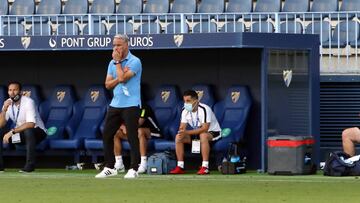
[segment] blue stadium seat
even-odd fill
[[[169,0],[147,0],[147,1],[144,7],[143,14],[155,14],[153,15],[147,15],[137,16],[133,19],[136,21],[148,22],[149,21],[155,21],[157,18],[156,14],[167,14],[169,11],[170,5]]]
[[[9,11],[9,5],[8,0],[0,0],[0,15],[8,15]]]
[[[93,0],[93,1],[89,10],[89,13],[92,14],[92,20],[95,22],[99,22],[104,19],[109,15],[114,14],[116,6],[116,4],[115,0]],[[83,18],[83,22],[88,22],[88,16],[84,16]]]
[[[216,33],[217,31],[217,24],[213,22],[206,21],[202,21],[198,23],[193,27],[193,28],[192,32],[195,33]]]
[[[29,35],[37,36],[52,35],[52,29],[49,23],[34,23],[31,27],[28,32]]]
[[[338,0],[314,0],[310,10],[310,12],[322,12],[325,14],[316,14],[318,13],[312,14],[305,14],[305,20],[313,20],[311,19],[318,20],[322,19],[329,16],[325,13],[330,12],[334,12],[338,11]]]
[[[124,22],[119,22],[112,25],[112,26],[109,31],[110,36],[111,35],[120,34],[132,34],[133,32],[133,25],[131,23],[127,22],[123,23]]]
[[[100,22],[93,22],[93,35],[105,35],[106,33],[106,28],[105,24],[104,24]],[[89,35],[89,24],[86,24],[83,28],[83,34],[85,35]]]
[[[41,15],[57,15],[61,14],[62,10],[61,4],[61,0],[41,0],[40,5],[39,3],[38,7],[36,11],[36,14]],[[43,17],[34,16],[34,22],[40,22],[55,21],[56,19],[56,17],[55,16],[51,17],[47,17],[43,16]]]
[[[274,31],[274,27],[272,23],[270,22],[256,22],[252,24],[250,30],[251,32],[268,33],[273,33]]]
[[[322,44],[326,43],[330,40],[331,36],[331,26],[329,22],[325,21],[320,21],[322,22],[317,21],[312,23],[311,23],[307,26],[305,30],[305,34],[319,34],[320,36],[320,43]]]
[[[259,14],[256,13],[265,13],[276,12],[280,12],[281,8],[281,0],[257,0],[257,2],[254,11],[251,13],[253,14],[252,17],[246,16],[245,15],[245,20],[251,20],[249,19],[256,20],[265,20],[269,18],[269,17],[273,18],[274,16],[275,15]]]
[[[54,32],[58,34],[56,35],[78,35],[80,30],[78,25],[74,23],[68,22],[69,23],[61,24],[59,25],[56,32]]]
[[[118,16],[117,17],[118,23],[119,21],[124,22],[130,19],[132,19],[132,16],[137,14],[141,14],[143,10],[143,0],[122,0],[120,3],[116,12],[116,14],[119,14],[120,16]],[[115,16],[111,16],[110,21],[112,22],[116,20],[116,18]],[[122,17],[121,15],[125,15],[123,16]]]
[[[203,13],[210,13],[219,14],[224,12],[225,8],[225,2],[222,0],[202,0],[199,5],[198,9],[198,13],[202,14]],[[188,20],[192,21],[196,21],[195,22],[206,20],[204,21],[214,18],[214,15],[201,15],[203,16],[198,15],[194,15],[193,17]]]
[[[176,33],[181,33],[181,22],[177,21],[175,22],[169,23],[166,27],[165,33],[173,34]],[[187,23],[185,23],[184,29],[184,33],[188,33],[189,31],[189,27]]]
[[[40,103],[41,105],[42,100],[40,95],[41,95],[40,91],[39,86],[33,85],[24,85],[22,88],[22,94],[23,96],[27,96],[34,100],[35,104],[39,107]]]
[[[171,14],[190,13],[196,13],[197,11],[197,5],[196,0],[174,0],[170,11],[168,16],[166,18],[164,17],[160,17],[160,20],[165,21],[165,20],[169,22],[174,21],[180,21],[180,16],[176,15],[176,16],[171,15]]]
[[[360,31],[359,23],[354,21],[341,21],[336,27],[331,38],[331,41],[326,42],[322,44],[324,48],[330,48],[328,47],[335,48],[343,48],[347,46],[349,44],[353,43],[358,40]]]
[[[138,27],[138,29],[136,33],[139,34],[157,34],[161,33],[161,27],[159,23],[155,22],[150,22],[148,23],[144,23]]]
[[[215,104],[214,108],[214,112],[222,129],[227,128],[231,128],[231,134],[227,137],[223,138],[215,143],[212,149],[216,152],[226,153],[228,146],[229,142],[235,142],[237,143],[244,140],[244,134],[252,101],[251,96],[248,89],[244,86],[233,86],[228,89],[227,93],[224,99]]]
[[[279,15],[280,20],[293,20],[297,17],[301,17],[299,14],[304,13],[308,12],[310,8],[310,1],[308,0],[286,0],[283,7],[282,12],[297,12],[298,14],[280,14]]]
[[[340,8],[340,12],[348,12],[355,11],[360,11],[360,1],[358,0],[342,0],[342,3]],[[343,13],[339,14],[339,19],[341,20],[348,19],[352,19],[355,15],[356,12],[354,13],[345,14]],[[338,16],[332,16],[332,19],[338,20]],[[357,16],[358,17],[359,17],[359,13]]]
[[[65,128],[68,122],[72,115],[73,111],[73,105],[75,101],[75,94],[73,89],[71,86],[62,85],[55,87],[50,97],[46,100],[40,104],[39,111],[41,117],[44,123],[46,128],[54,127],[58,128],[55,134],[47,137],[48,138],[42,142],[48,143],[50,139],[51,140],[60,139],[64,139],[65,133]]]
[[[35,12],[35,4],[34,0],[16,0],[10,7],[9,15],[24,15],[21,17],[16,18],[15,16],[10,18],[10,22],[13,23],[17,21],[19,22],[24,20],[24,16],[32,16]]]
[[[241,15],[236,15],[236,13],[249,13],[253,11],[253,1],[251,0],[229,0],[225,13],[233,13],[231,14],[227,14],[221,15],[219,16],[219,20],[224,21],[236,21],[240,18],[245,16]]]
[[[79,20],[81,24],[82,22],[87,20],[88,19],[84,18],[87,13],[88,15],[89,7],[88,9],[89,5],[88,0],[67,0],[67,1],[64,6],[63,14],[70,14],[66,16],[62,16],[58,17],[58,21],[59,23],[63,23],[64,21],[69,22],[74,22],[74,20]],[[72,15],[77,15],[75,16],[70,16]]]
[[[26,31],[24,26],[21,24],[11,23],[9,24],[4,26],[3,31],[3,35],[6,36],[22,36],[26,35]]]
[[[302,34],[303,32],[303,28],[301,23],[300,22],[288,21],[286,22],[284,22],[280,24],[280,32],[283,33],[298,34]]]
[[[220,32],[245,32],[246,28],[244,24],[245,23],[239,22],[232,21],[234,22],[230,22],[226,23],[221,27]]]
[[[84,98],[75,104],[73,110],[74,112],[66,127],[66,131],[69,135],[69,139],[64,139],[50,140],[50,149],[61,149],[74,150],[75,152],[76,159],[79,158],[79,150],[83,149],[85,139],[92,139],[100,137],[100,125],[104,118],[106,112],[109,99],[107,91],[104,86],[100,85],[94,85],[89,88],[85,94]]]

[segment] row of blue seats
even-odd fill
[[[196,0],[174,0],[171,6],[169,0],[147,0],[145,5],[142,0],[121,0],[116,9],[115,0],[94,0],[90,8],[88,0],[67,0],[62,10],[61,0],[42,0],[36,10],[34,0],[15,0],[10,9],[8,0],[0,0],[0,15],[30,15],[37,14],[41,15],[48,14],[116,14],[146,14],[159,13],[163,14],[168,13],[246,13],[292,12],[304,13],[305,12],[325,12],[348,11],[360,11],[360,2],[356,0],[342,0],[341,7],[339,7],[339,0],[313,0],[310,8],[310,0],[285,0],[282,8],[282,0],[257,0],[254,8],[254,0],[228,0],[227,5],[224,0],[202,0],[198,5]],[[319,13],[316,18],[320,17]],[[312,16],[305,16],[309,18]]]
[[[71,86],[57,86],[47,100],[40,102],[39,90],[34,86],[23,86],[23,94],[31,97],[39,106],[39,112],[47,128],[52,127],[57,127],[57,132],[53,135],[49,136],[36,147],[40,151],[65,151],[70,152],[74,155],[75,161],[79,161],[81,155],[85,151],[89,153],[95,161],[98,156],[102,154],[102,141],[101,136],[104,125],[104,119],[109,101],[109,97],[106,89],[102,86],[91,86],[80,101],[76,101],[74,91]],[[201,102],[205,103],[212,107],[222,128],[232,128],[231,135],[217,142],[212,149],[216,152],[225,153],[229,142],[240,142],[243,138],[247,119],[252,101],[250,94],[247,88],[243,86],[233,86],[228,89],[226,95],[222,100],[216,102],[214,98],[211,86],[205,85],[197,85],[192,88],[197,91]],[[152,108],[159,123],[163,136],[161,139],[153,139],[149,144],[149,150],[162,151],[175,149],[174,137],[178,129],[183,102],[176,86],[168,85],[160,86],[156,91],[155,98],[148,102]],[[128,142],[124,140],[123,145],[124,150],[130,150]],[[9,150],[9,146],[4,146]],[[6,95],[0,92],[0,95]]]

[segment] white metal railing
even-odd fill
[[[356,12],[333,12],[325,13],[317,12],[297,13],[293,12],[267,13],[198,13],[168,14],[143,14],[139,15],[105,14],[65,15],[44,15],[16,16],[6,15],[0,16],[0,36],[43,35],[89,35],[98,34],[105,35],[123,32],[129,34],[165,33],[224,32],[231,32],[235,31],[250,32],[290,33],[301,34],[320,34],[321,73],[326,74],[352,73],[360,74],[360,67],[358,61],[360,52],[358,48],[359,38],[359,23],[360,11]],[[336,26],[341,27],[341,29],[336,29]]]

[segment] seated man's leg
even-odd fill
[[[46,136],[45,132],[42,129],[38,128],[29,128],[20,133],[21,137],[21,142],[25,144],[26,146],[26,163],[24,169],[23,167],[23,171],[28,172],[30,172],[34,170],[35,166],[35,162],[36,154],[35,155],[36,148],[36,144],[42,141]]]
[[[124,171],[125,168],[124,167],[122,156],[122,150],[121,139],[127,139],[127,137],[125,133],[124,132],[124,125],[121,125],[121,126],[116,133],[114,137],[114,146],[115,164],[114,166],[117,170]]]
[[[212,141],[213,137],[211,134],[206,132],[207,133],[201,133],[200,136],[200,143],[201,151],[200,149],[202,156],[202,166],[201,168],[198,172],[198,174],[202,175],[207,174],[209,173],[209,169],[208,171],[209,166],[209,162],[210,146],[210,142]]]
[[[0,129],[0,136],[1,140],[0,147],[0,171],[3,171],[4,169],[3,154],[3,137],[4,135],[7,131],[3,129]]]
[[[170,174],[183,174],[184,172],[184,144],[189,144],[191,143],[191,139],[189,135],[183,135],[177,134],[175,139],[176,149],[177,163],[177,167],[171,171],[170,170]]]
[[[354,156],[355,154],[355,143],[360,143],[360,129],[357,127],[352,127],[354,128],[349,128],[344,130],[342,133],[342,140],[343,148],[344,152],[345,152],[351,156]]]
[[[147,155],[146,157],[147,151],[147,140],[150,139],[151,135],[151,132],[149,128],[138,128],[138,133],[139,143],[141,160],[140,165],[138,171],[138,173],[142,173],[146,172],[147,166]]]

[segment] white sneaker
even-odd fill
[[[124,177],[126,179],[133,179],[138,177],[139,176],[137,171],[136,171],[133,169],[129,169],[127,173]]]
[[[118,162],[116,162],[114,166],[114,168],[119,172],[117,173],[121,173],[125,172],[125,168],[123,164]]]
[[[95,178],[104,178],[117,175],[118,174],[116,169],[112,169],[107,167],[104,167],[104,168],[100,173],[95,176]]]
[[[147,165],[143,164],[145,165],[140,164],[140,165],[137,172],[139,173],[137,174],[142,174],[146,172],[147,170]]]

